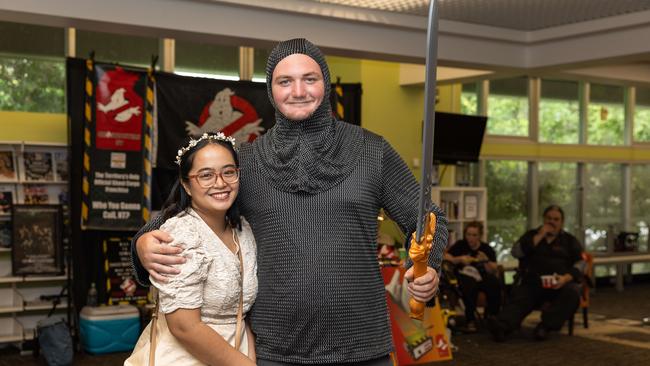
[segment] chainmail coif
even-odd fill
[[[270,53],[266,68],[267,90],[270,100],[276,111],[276,125],[267,133],[259,138],[255,145],[255,153],[262,164],[262,171],[265,176],[277,188],[286,192],[302,192],[313,194],[326,190],[339,183],[349,175],[356,165],[362,149],[362,130],[345,123],[338,122],[332,115],[329,98],[331,86],[329,70],[323,53],[308,40],[300,38],[281,42]],[[272,89],[273,72],[280,61],[293,54],[304,54],[310,57],[319,65],[322,72],[325,91],[323,101],[310,117],[301,121],[290,120],[281,113],[273,100]]]

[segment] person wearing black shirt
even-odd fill
[[[477,299],[480,292],[485,292],[487,300],[486,315],[497,315],[501,302],[501,286],[497,273],[496,252],[486,243],[480,241],[484,229],[481,223],[475,221],[467,224],[464,231],[464,238],[453,244],[444,255],[444,259],[456,264],[456,275],[462,292],[468,331],[472,332],[476,331],[476,313]]]
[[[582,276],[580,268],[582,247],[576,238],[563,230],[564,212],[558,205],[552,205],[544,210],[544,221],[541,227],[526,232],[513,247],[512,252],[513,256],[519,259],[519,284],[514,286],[510,300],[496,318],[489,319],[488,326],[495,340],[499,342],[504,341],[507,334],[519,327],[524,318],[535,308],[545,303],[550,303],[542,309],[542,321],[535,327],[534,336],[537,341],[546,339],[549,331],[557,331],[575,312],[580,303],[579,282]]]

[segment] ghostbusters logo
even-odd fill
[[[125,151],[139,151],[141,147],[141,141],[144,101],[142,97],[136,90],[136,85],[142,77],[140,74],[117,67],[113,70],[109,70],[99,74],[96,89],[96,145],[98,149]]]
[[[252,141],[265,130],[261,125],[262,119],[258,115],[254,107],[245,99],[236,95],[230,88],[225,88],[216,94],[213,100],[204,107],[198,122],[185,121],[187,134],[193,137],[197,137],[205,133],[209,133],[220,131],[226,135],[234,137],[238,142],[245,141]]]
[[[121,107],[129,105],[129,100],[125,99],[126,88],[119,88],[110,96],[110,100],[108,104],[97,103],[97,109],[102,112],[107,113],[115,111],[114,120],[118,122],[125,122],[131,119],[134,115],[136,116],[140,115],[141,111],[141,107],[137,106],[129,107],[125,109]]]

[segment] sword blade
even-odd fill
[[[438,34],[438,17],[437,0],[430,0],[427,36],[427,49],[425,75],[425,95],[423,137],[422,145],[421,172],[418,217],[416,236],[416,241],[421,242],[428,213],[431,207],[431,193],[434,134],[435,106],[436,94],[436,77]]]

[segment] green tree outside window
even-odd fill
[[[598,145],[621,145],[624,143],[623,134],[625,117],[624,110],[623,87],[594,84],[591,87],[590,103],[588,109],[588,143]]]
[[[527,205],[526,201],[528,164],[524,161],[487,161],[485,178],[488,191],[488,242],[496,250],[499,261],[511,258],[510,250],[518,238],[526,231]]]
[[[569,81],[542,80],[541,85],[541,97],[539,107],[539,142],[565,144],[577,144],[579,141],[579,108],[578,83]]]
[[[634,140],[641,142],[650,142],[650,88],[646,88],[638,87],[636,90],[636,102],[634,118]]]
[[[488,98],[488,116],[487,133],[495,135],[522,136],[528,136],[528,124],[529,117],[528,94],[528,78],[516,78],[490,81],[490,90]]]
[[[52,113],[63,113],[65,109],[65,65],[63,60],[57,61],[23,57],[0,57],[0,110]]]

